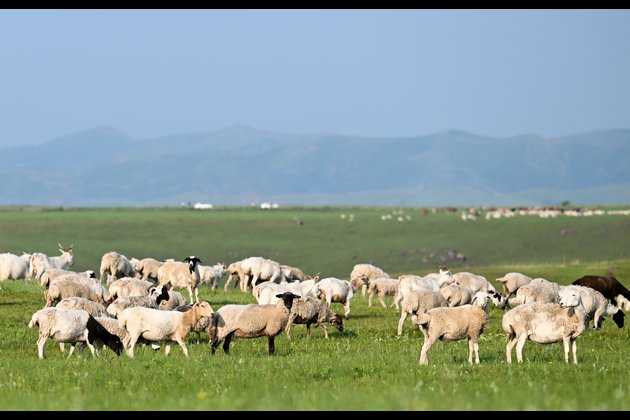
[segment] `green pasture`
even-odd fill
[[[26,327],[33,312],[44,306],[43,287],[29,281],[2,281],[0,293],[0,410],[553,410],[630,410],[629,352],[630,326],[619,329],[608,319],[600,331],[586,331],[578,340],[578,365],[565,365],[562,344],[541,345],[529,342],[524,347],[525,364],[505,364],[506,335],[500,325],[503,310],[491,308],[489,325],[480,340],[480,366],[468,366],[467,342],[438,343],[429,354],[430,366],[418,365],[422,334],[407,321],[402,338],[395,338],[399,315],[393,308],[367,307],[367,298],[358,293],[352,301],[350,317],[342,333],[329,326],[330,339],[325,341],[321,328],[314,329],[312,338],[307,340],[304,326],[294,325],[291,342],[282,334],[276,338],[276,356],[268,357],[266,338],[233,340],[229,357],[220,349],[212,356],[206,334],[197,345],[194,333],[188,337],[189,359],[175,345],[168,357],[145,347],[137,348],[134,360],[107,350],[96,360],[87,351],[68,360],[53,340],[46,343],[46,360],[37,359],[37,330]],[[420,214],[419,209],[401,208],[403,221],[381,219],[381,215],[393,212],[391,208],[295,208],[266,211],[246,208],[228,208],[203,211],[176,209],[44,209],[28,208],[0,208],[0,251],[16,253],[38,251],[57,256],[57,243],[74,244],[75,270],[98,269],[102,254],[113,249],[130,257],[181,258],[194,253],[207,265],[259,255],[302,268],[307,273],[348,278],[354,264],[368,262],[378,265],[394,276],[405,273],[425,274],[446,263],[453,271],[469,271],[486,276],[491,282],[508,271],[517,271],[565,284],[585,274],[614,273],[628,288],[630,276],[630,216],[562,217],[547,219],[524,215],[513,219],[462,221],[457,213]],[[204,287],[199,295],[216,309],[227,303],[255,303],[254,297],[236,290],[214,292]],[[467,256],[464,261],[447,258],[449,249]],[[332,310],[342,312],[341,304],[333,304]]]

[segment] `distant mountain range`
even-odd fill
[[[234,126],[215,132],[195,133],[148,139],[135,139],[114,128],[102,127],[55,139],[40,145],[0,149],[0,204],[74,206],[178,206],[183,202],[204,202],[216,205],[247,205],[266,201],[287,205],[381,205],[406,206],[513,205],[549,205],[569,201],[574,204],[630,204],[630,129],[606,130],[554,138],[526,135],[508,138],[491,138],[460,131],[444,131],[424,136],[402,138],[360,137],[326,134],[295,135],[257,130],[243,126]]]

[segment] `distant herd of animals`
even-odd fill
[[[290,338],[292,324],[306,324],[307,337],[311,338],[311,325],[322,326],[325,338],[329,338],[326,323],[343,332],[343,319],[350,320],[350,302],[359,288],[371,307],[375,296],[386,309],[385,296],[394,296],[392,304],[401,315],[397,327],[397,337],[401,336],[408,315],[413,326],[419,328],[424,337],[419,364],[429,364],[428,353],[437,341],[469,340],[468,363],[480,363],[478,340],[489,320],[489,304],[505,309],[501,324],[508,337],[505,360],[511,364],[514,347],[517,361],[523,363],[523,347],[528,340],[537,343],[563,343],[566,364],[571,352],[573,363],[577,364],[576,339],[592,324],[594,330],[600,329],[604,319],[610,316],[619,328],[623,327],[625,314],[630,308],[630,291],[613,276],[585,275],[566,287],[542,278],[531,278],[522,273],[510,272],[497,279],[503,289],[500,294],[485,277],[468,272],[453,273],[446,267],[424,276],[404,274],[395,279],[374,264],[355,264],[351,271],[350,280],[306,275],[301,269],[261,257],[250,257],[225,265],[204,266],[199,258],[189,255],[183,261],[129,258],[117,252],[108,252],[102,255],[98,279],[94,271],[76,272],[69,270],[73,263],[73,249],[59,244],[60,256],[50,256],[37,252],[19,256],[9,253],[0,254],[0,279],[27,279],[37,281],[44,289],[45,306],[33,314],[27,326],[39,328],[38,356],[43,359],[47,339],[58,341],[62,352],[65,344],[70,344],[69,357],[73,354],[77,343],[87,346],[95,357],[106,346],[119,355],[124,351],[132,358],[137,342],[159,350],[163,341],[167,356],[174,341],[188,357],[186,339],[191,332],[209,334],[212,354],[222,344],[223,351],[229,355],[231,339],[267,337],[269,356],[275,353],[274,337],[283,332]],[[226,304],[215,311],[208,301],[200,301],[198,295],[199,285],[206,284],[214,291],[224,274],[228,275],[224,290],[237,286],[244,292],[253,294],[258,304]],[[330,310],[332,303],[343,304],[343,317]],[[187,289],[189,301],[175,289]]]

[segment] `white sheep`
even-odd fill
[[[199,303],[198,290],[200,276],[199,275],[198,265],[201,263],[201,260],[195,256],[184,257],[184,262],[170,261],[164,262],[162,266],[158,269],[158,281],[159,285],[163,285],[170,284],[170,289],[176,288],[184,288],[188,290],[190,298],[190,302],[194,302]],[[194,292],[194,301],[193,298],[193,290]]]
[[[270,281],[266,281],[258,284],[252,289],[252,294],[256,299],[258,304],[273,304],[277,303],[279,299],[276,295],[289,291],[302,297],[313,296],[312,292],[315,284],[315,280],[307,280],[301,282],[297,280],[289,283],[275,283]]]
[[[319,277],[319,274],[312,276],[306,274],[300,269],[296,267],[285,265],[280,265],[283,275],[286,281],[290,282],[295,280],[302,281],[311,280]]]
[[[549,282],[543,279],[534,279],[538,281],[531,280],[533,281],[528,284],[520,287],[516,292],[514,303],[518,305],[529,303],[559,303],[559,294],[560,286],[554,283]]]
[[[458,284],[469,288],[475,293],[479,291],[488,292],[496,290],[494,286],[483,276],[474,274],[469,272],[459,272],[453,274],[455,284]]]
[[[285,292],[277,297],[281,299],[274,305],[259,305],[255,304],[243,305],[232,304],[221,307],[214,315],[212,321],[213,340],[212,345],[212,355],[223,341],[223,349],[225,354],[229,354],[229,347],[232,337],[243,338],[254,338],[268,336],[268,349],[270,357],[275,354],[275,346],[274,342],[275,336],[279,334],[286,328],[292,306],[293,300],[301,297],[289,292]]]
[[[112,301],[120,297],[135,296],[147,296],[152,288],[156,285],[150,282],[135,278],[125,277],[111,282],[109,286],[109,292]]]
[[[44,287],[49,288],[50,282],[64,275],[79,275],[85,277],[91,278],[95,278],[95,274],[93,270],[88,270],[81,272],[76,272],[69,270],[62,269],[48,268],[40,275],[40,285]]]
[[[329,323],[335,327],[340,331],[343,331],[343,320],[341,316],[332,312],[324,305],[322,301],[312,297],[303,297],[294,300],[287,323],[285,330],[288,339],[291,339],[290,333],[292,324],[306,324],[307,334],[308,339],[311,335],[311,324],[315,324],[316,327],[321,325],[324,331],[325,340],[329,338],[327,328],[325,324]]]
[[[63,299],[70,297],[81,297],[100,303],[104,303],[108,300],[108,296],[106,296],[101,293],[95,291],[88,285],[82,282],[58,278],[51,283],[49,289],[44,291],[44,297],[46,300],[46,307],[53,306]]]
[[[29,279],[36,278],[34,279],[39,280],[42,274],[46,269],[57,268],[68,270],[73,264],[73,254],[72,245],[69,247],[65,247],[58,243],[60,253],[62,255],[50,257],[42,253],[36,252],[31,255],[29,265],[29,270],[27,275]]]
[[[244,260],[240,260],[229,264],[226,268],[226,272],[228,273],[228,277],[224,286],[224,291],[228,291],[230,284],[234,281],[238,281],[237,285],[249,282],[249,270],[245,270],[242,265]]]
[[[148,281],[149,279],[153,279],[157,282],[158,274],[158,268],[164,263],[153,258],[144,258],[139,260],[137,259],[131,259],[130,262],[132,266],[136,276],[140,278],[145,281]]]
[[[107,275],[107,284],[110,284],[110,282],[122,277],[135,277],[135,272],[128,258],[124,255],[114,251],[106,252],[102,257],[99,271],[100,273],[100,280],[101,284]]]
[[[428,365],[428,353],[432,346],[439,340],[446,342],[467,339],[469,350],[468,364],[472,364],[474,355],[476,364],[480,364],[478,339],[488,322],[488,301],[489,294],[485,292],[477,292],[473,297],[472,304],[454,307],[438,307],[418,315],[414,321],[420,328],[424,336],[424,341],[421,351],[419,363],[423,365]]]
[[[225,265],[222,261],[212,266],[199,265],[198,268],[200,276],[200,284],[206,284],[211,286],[211,290],[216,290],[219,281],[226,272]]]
[[[0,280],[13,279],[13,280],[29,278],[29,267],[31,254],[23,253],[20,257],[11,253],[2,253],[0,256]]]
[[[209,303],[204,301],[195,304],[187,312],[171,311],[164,311],[142,307],[134,307],[123,310],[118,316],[118,325],[128,331],[129,335],[123,343],[128,356],[134,358],[134,346],[141,336],[144,340],[159,342],[166,341],[165,355],[168,355],[173,341],[178,343],[186,357],[188,357],[188,350],[185,343],[185,339],[190,332],[193,325],[203,316],[209,317],[213,316],[213,310]]]
[[[581,302],[580,294],[576,291],[569,291],[560,299],[560,303],[530,303],[522,304],[508,311],[503,315],[502,328],[508,335],[509,340],[506,349],[506,355],[507,363],[512,363],[512,350],[516,345],[516,356],[519,363],[523,362],[522,350],[527,339],[537,343],[546,344],[562,341],[564,346],[565,362],[569,364],[569,351],[571,345],[573,352],[573,363],[577,364],[577,351],[576,340],[588,326],[588,320],[586,312]]]
[[[401,337],[404,323],[408,315],[416,316],[427,311],[432,308],[448,306],[448,302],[441,293],[431,290],[412,290],[405,294],[405,295],[401,302],[401,316],[399,320],[397,331],[397,336]]]
[[[398,292],[399,280],[390,278],[377,278],[369,282],[368,289],[369,293],[368,302],[368,307],[372,307],[373,300],[375,295],[378,295],[378,299],[380,303],[383,308],[388,308],[383,298],[388,295],[391,296],[395,296]],[[390,307],[395,306],[397,311],[399,310],[399,304],[395,299]]]
[[[394,302],[400,303],[408,292],[412,290],[431,290],[437,292],[443,287],[454,283],[453,275],[449,269],[445,267],[440,267],[438,273],[430,273],[424,276],[405,274],[398,277],[399,283],[398,291],[394,298]]]
[[[252,287],[256,286],[258,280],[265,281],[281,282],[286,280],[278,262],[268,259],[260,257],[250,257],[242,261],[241,266],[245,271],[249,272]],[[247,293],[248,289],[247,281],[241,281],[241,290]]]
[[[588,319],[593,321],[593,330],[599,330],[605,316],[610,316],[619,328],[623,328],[625,315],[620,308],[615,306],[600,292],[589,287],[574,285],[560,286],[559,298],[572,291],[580,293],[581,303],[585,310]]]
[[[353,289],[349,281],[332,277],[328,277],[321,280],[315,284],[312,290],[312,293],[315,297],[326,301],[327,307],[330,307],[332,303],[337,302],[342,303],[344,307],[344,315],[346,319],[349,319],[350,309],[350,303],[354,293]]]
[[[155,309],[161,309],[160,306],[163,301],[167,301],[171,298],[168,291],[164,286],[159,289],[155,287],[150,292],[150,294],[145,296],[123,296],[119,297],[110,304],[108,306],[106,312],[112,317],[116,317],[125,309],[138,306]]]
[[[440,292],[448,302],[448,306],[453,307],[471,303],[474,294],[470,288],[456,284],[450,284],[440,289]]]
[[[354,265],[354,266],[350,274],[350,282],[353,288],[354,293],[360,286],[362,289],[362,295],[366,295],[370,281],[376,280],[378,278],[390,278],[389,274],[379,267],[372,264],[363,263]]]
[[[100,303],[81,297],[69,297],[61,300],[55,307],[59,308],[68,309],[72,309],[83,310],[87,312],[94,317],[103,316],[107,314],[105,307]]]
[[[57,341],[61,343],[71,343],[71,349],[68,356],[68,359],[73,353],[77,342],[85,342],[94,357],[95,351],[92,341],[100,339],[119,355],[122,347],[121,341],[117,337],[110,334],[100,326],[93,316],[83,310],[65,309],[53,307],[49,307],[37,311],[33,314],[29,323],[29,328],[38,327],[39,331],[39,336],[37,341],[38,351],[38,355],[40,359],[44,359],[44,347],[46,342],[49,338]]]
[[[496,279],[496,281],[502,284],[503,290],[503,294],[504,302],[507,303],[511,295],[516,293],[519,288],[528,284],[533,280],[524,274],[517,272],[510,272],[501,277]]]
[[[172,310],[182,306],[189,305],[181,293],[176,291],[168,290],[165,285],[161,285],[150,289],[149,296],[158,297],[156,296],[163,294],[165,290],[168,295],[168,299],[164,298],[158,303],[158,309],[163,310]]]

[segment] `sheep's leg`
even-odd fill
[[[65,343],[61,342],[59,342],[60,351],[63,353],[64,351],[65,353]]]
[[[179,337],[175,339],[181,348],[185,356],[188,357],[189,354],[188,351],[187,347],[183,338]]]
[[[430,349],[435,343],[437,339],[430,337],[426,340],[425,340],[423,345],[421,349],[421,353],[419,361],[419,364],[424,365],[428,365],[428,358],[427,354]]]
[[[165,356],[168,356],[170,352],[171,348],[172,341],[168,340],[165,343]]]
[[[212,279],[211,290],[213,290],[213,291],[217,289],[218,280],[217,280],[216,276]]]
[[[96,357],[95,348],[93,344],[86,340],[85,343],[90,350],[93,357]]]
[[[362,294],[364,297],[367,293],[367,287],[369,287],[365,284],[364,283],[361,287]]]
[[[234,332],[230,332],[225,338],[225,340],[223,344],[223,349],[225,354],[229,354],[229,346],[232,338],[234,334]]]
[[[325,339],[328,339],[329,337],[328,331],[327,330],[327,326],[324,324],[320,324],[322,327],[324,331]]]
[[[469,354],[468,361],[469,365],[472,365],[473,354],[474,350],[474,346],[470,337],[468,340]],[[478,360],[477,363],[479,363]]]
[[[72,343],[70,347],[69,353],[66,359],[69,359],[74,352],[75,348],[75,344],[77,343]]]
[[[194,289],[195,299],[196,303],[199,303],[198,291],[198,287],[196,286]]]
[[[568,365],[569,361],[570,343],[570,337],[563,337],[563,343],[564,351],[565,361]]]
[[[515,334],[512,334],[509,338],[509,340],[506,346],[506,359],[508,364],[512,364],[512,351],[517,341],[517,338]]]
[[[475,363],[478,364],[480,363],[479,354],[478,337],[472,337],[470,338],[469,339],[469,364],[473,365],[472,364],[472,354],[474,351],[475,357]]]
[[[350,300],[346,300],[346,302],[344,302],[344,315],[347,321],[348,318],[349,320],[350,306]]]
[[[38,355],[40,359],[44,359],[44,346],[46,342],[48,337],[45,335],[40,335],[37,342],[38,350]]]
[[[192,287],[190,286],[188,286],[187,289],[189,292],[190,300],[191,304],[196,301],[193,300],[193,294]],[[198,303],[198,302],[199,301],[195,302]]]
[[[404,322],[406,319],[408,314],[406,311],[402,311],[401,314],[401,316],[398,324],[397,335],[398,336],[400,337],[402,335],[402,331]]]
[[[373,299],[375,294],[375,290],[371,290],[368,297],[368,307],[372,307]]]
[[[572,348],[573,360],[574,364],[578,364],[577,357],[577,348],[576,339],[572,339]]]
[[[125,345],[126,350],[127,354],[130,358],[134,358],[134,348],[139,337],[139,335],[133,335],[129,334],[128,337],[127,345]]]
[[[387,306],[384,300],[384,294],[379,293],[379,301],[381,304],[383,308],[387,308]]]
[[[523,360],[522,351],[524,346],[527,339],[527,334],[523,333],[518,338],[516,345],[516,350],[517,362],[522,364]]]
[[[311,329],[310,325],[312,324],[308,323],[306,325],[307,334],[307,338],[310,339],[311,335]]]
[[[272,356],[275,354],[275,347],[274,340],[275,336],[270,335],[269,337],[268,335],[268,341],[269,355]]]
[[[211,349],[211,354],[213,354],[214,356],[217,347],[220,345],[223,340],[224,339],[217,338],[212,342]]]
[[[234,278],[231,274],[228,277],[224,286],[224,291],[226,291],[227,292],[231,283]]]

